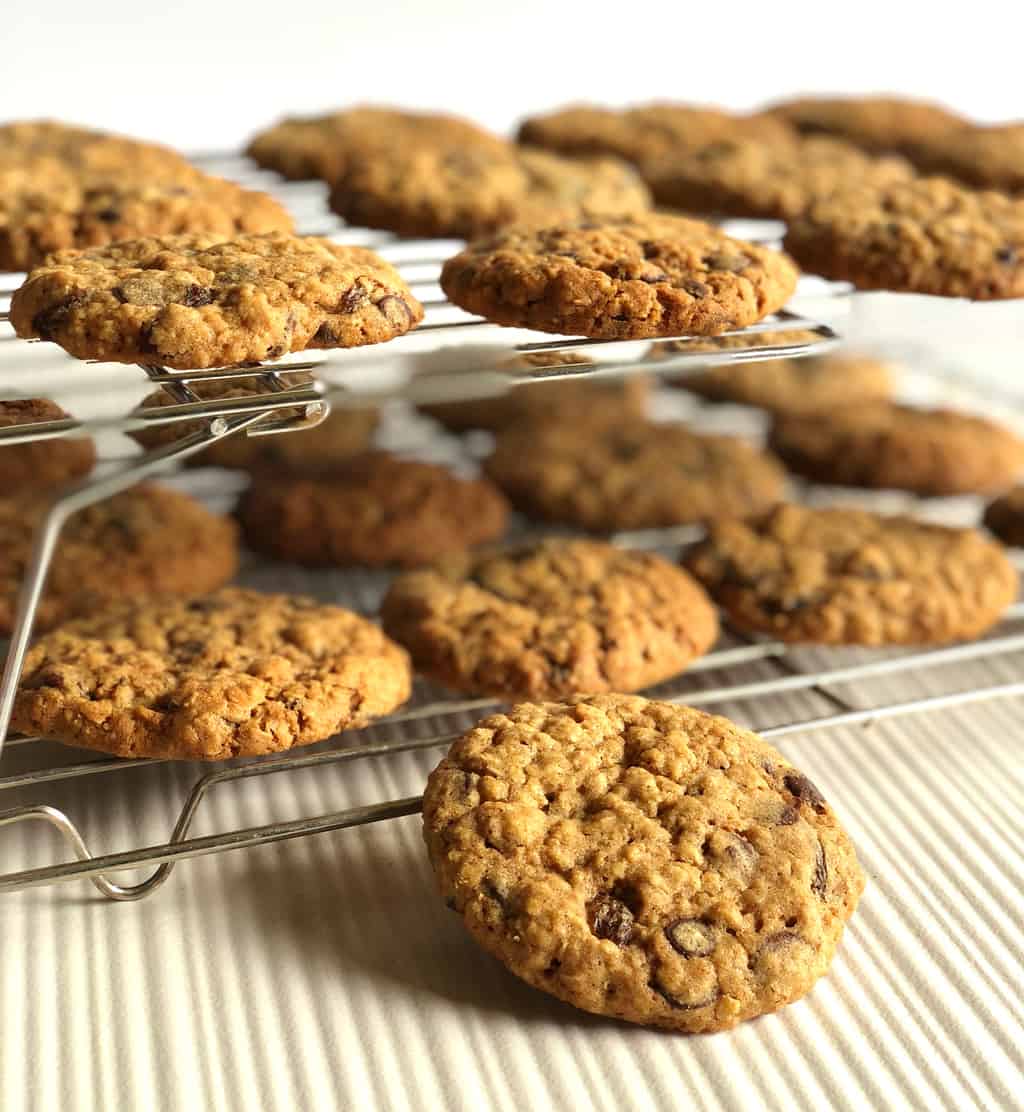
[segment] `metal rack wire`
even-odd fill
[[[0,446],[87,432],[135,430],[155,425],[203,421],[206,426],[166,446],[120,462],[112,469],[63,490],[49,508],[39,532],[22,588],[0,687],[0,753],[47,568],[65,520],[76,511],[171,466],[226,436],[290,433],[323,420],[333,406],[378,404],[395,400],[422,402],[498,395],[525,384],[576,377],[623,376],[641,372],[662,376],[720,363],[817,354],[839,339],[830,327],[786,313],[743,331],[751,337],[778,330],[806,329],[817,338],[803,343],[763,345],[719,351],[635,352],[635,344],[563,338],[507,345],[505,355],[581,350],[600,355],[600,361],[574,366],[515,367],[506,361],[474,373],[437,374],[354,389],[348,372],[358,367],[359,351],[312,361],[271,363],[227,371],[177,372],[154,366],[143,368],[149,380],[168,394],[170,404],[87,420],[71,419],[0,429]],[[432,694],[373,724],[398,731],[418,721],[436,721],[428,736],[401,737],[369,744],[351,744],[351,736],[283,755],[230,763],[198,775],[165,842],[96,856],[67,812],[45,803],[32,803],[0,811],[0,827],[33,820],[56,828],[75,860],[0,874],[0,892],[87,879],[106,897],[122,901],[140,899],[162,886],[179,860],[266,844],[412,814],[420,808],[417,796],[200,836],[189,835],[201,804],[213,788],[286,772],[370,760],[387,755],[441,747],[452,740],[459,717],[499,707],[490,699],[439,698]],[[875,657],[845,666],[803,671],[791,659],[790,647],[777,641],[744,639],[737,635],[652,694],[672,701],[711,706],[788,691],[813,690],[826,694],[835,711],[760,731],[766,737],[846,726],[983,700],[1024,696],[1024,683],[1010,683],[863,708],[850,707],[829,690],[832,685],[1024,652],[1024,607],[1009,610],[997,632],[972,644]],[[496,326],[459,314],[433,293],[437,269],[450,251],[431,241],[409,242],[365,230],[318,228],[340,241],[367,244],[395,262],[427,307],[427,319],[409,338],[494,335]],[[162,761],[100,758],[0,775],[0,792],[36,788],[140,769]],[[709,689],[692,682],[759,661],[773,665],[776,676],[751,682],[724,681]],[[253,393],[227,399],[202,399],[192,385],[228,376],[252,384]],[[680,530],[657,530],[611,538],[621,544],[653,548],[678,542]],[[132,886],[114,882],[112,873],[152,866],[151,874]],[[268,175],[240,164],[233,175],[264,185]],[[21,754],[41,738],[10,738],[6,747]],[[297,386],[282,377],[297,371],[311,372],[313,382]],[[287,184],[277,189],[285,195],[303,187]]]

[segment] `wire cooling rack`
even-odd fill
[[[654,349],[644,344],[522,336],[455,311],[436,290],[439,266],[457,245],[426,241],[402,241],[380,233],[324,222],[321,187],[281,182],[243,162],[219,156],[219,169],[249,184],[272,189],[290,204],[303,231],[373,247],[396,264],[427,308],[421,327],[382,349],[343,352],[301,361],[285,360],[230,371],[176,372],[160,367],[90,367],[104,372],[104,413],[0,430],[0,446],[85,432],[98,437],[173,423],[203,424],[173,444],[141,455],[112,454],[98,474],[63,491],[44,519],[25,578],[0,689],[0,739],[6,728],[36,605],[62,524],[73,512],[174,464],[229,435],[293,434],[324,419],[331,407],[493,396],[525,384],[581,376],[619,377],[641,372],[662,376],[721,363],[818,354],[837,342],[831,327],[788,312],[745,330],[753,346],[716,352]],[[478,716],[499,706],[494,700],[454,698],[419,680],[411,703],[365,730],[279,756],[194,766],[195,778],[165,842],[95,854],[67,809],[46,802],[48,792],[68,784],[84,797],[92,784],[123,785],[122,801],[130,804],[132,776],[162,761],[107,758],[63,748],[55,759],[43,738],[9,738],[0,763],[0,793],[27,800],[0,812],[0,827],[31,821],[54,826],[73,859],[0,873],[0,892],[85,879],[111,900],[136,900],[160,888],[180,860],[382,821],[418,811],[418,795],[196,836],[192,831],[204,799],[252,780],[370,761],[405,752],[442,748]],[[808,669],[798,650],[774,640],[752,639],[727,629],[719,645],[679,677],[648,692],[656,697],[701,706],[752,702],[783,693],[816,692],[830,712],[760,730],[768,738],[871,722],[974,702],[1024,696],[1024,683],[1011,682],[864,707],[852,706],[833,690],[837,686],[911,672],[945,675],[952,666],[1024,652],[1024,606],[1019,605],[982,641],[930,650],[864,653],[849,661],[836,652]],[[276,589],[308,590],[372,614],[386,578],[357,570],[318,576],[296,569],[255,565],[245,573],[250,580],[270,579]],[[82,366],[61,357],[43,373],[29,344],[0,344],[7,388],[26,396],[77,396],[92,389]],[[418,351],[479,340],[493,344],[487,364],[416,377],[395,373],[391,363],[404,345]],[[690,527],[616,535],[612,540],[623,545],[664,549],[694,536]],[[193,386],[229,374],[253,392],[214,401],[200,397]],[[169,394],[169,404],[146,410],[133,404],[140,380]],[[572,366],[544,365],[543,355],[566,350],[582,351],[592,361]],[[795,329],[808,330],[814,338],[795,343],[757,342],[756,336]],[[116,883],[112,874],[145,868],[153,870],[134,885]],[[296,386],[288,374],[307,371],[313,381]],[[531,355],[529,365],[510,365],[509,355]],[[951,384],[936,380],[929,387],[946,397]],[[17,284],[0,282],[0,299]],[[755,239],[758,228],[734,229]]]

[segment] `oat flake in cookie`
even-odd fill
[[[197,369],[269,359],[309,348],[349,347],[383,342],[405,333],[422,319],[422,308],[394,268],[365,248],[338,245],[324,239],[275,233],[226,239],[216,235],[169,236],[127,241],[84,252],[60,252],[30,274],[11,300],[11,320],[19,336],[52,340],[78,358],[164,365],[176,369]]]
[[[791,260],[779,252],[734,239],[699,221],[654,214],[635,218],[584,220],[543,227],[523,225],[510,227],[472,244],[444,264],[440,284],[453,303],[496,323],[557,333],[611,339],[637,339],[691,334],[712,335],[748,325],[781,308],[795,290],[798,272]]]
[[[716,1032],[801,998],[826,971],[865,883],[853,846],[829,804],[811,781],[761,738],[725,719],[689,708],[620,695],[603,695],[561,704],[525,704],[485,719],[461,737],[431,775],[424,798],[424,837],[441,893],[458,912],[475,941],[528,983],[589,1012],[683,1032]]]

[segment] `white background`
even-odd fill
[[[315,110],[360,100],[391,101],[464,112],[496,127],[508,126],[518,115],[577,97],[618,103],[658,96],[713,101],[739,107],[801,90],[892,91],[938,97],[982,119],[1024,117],[1020,43],[1024,27],[1024,6],[1014,0],[923,4],[915,0],[823,0],[774,6],[741,2],[598,2],[439,0],[435,3],[313,0],[154,3],[0,0],[0,118],[50,115],[164,139],[188,149],[230,147],[283,112]]]

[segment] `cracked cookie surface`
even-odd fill
[[[200,503],[174,489],[146,483],[81,510],[69,518],[60,535],[36,617],[36,629],[48,629],[65,620],[87,614],[126,596],[177,594],[214,590],[232,577],[238,565],[237,530],[231,519],[210,512]],[[48,506],[35,490],[0,498],[0,631],[7,632],[12,627],[19,587],[30,558],[35,533]]]
[[[216,235],[169,236],[127,241],[84,252],[60,252],[30,274],[11,300],[11,321],[20,337],[50,339],[78,358],[161,365],[177,369],[197,369],[270,359],[309,348],[349,347],[382,342],[403,334],[421,320],[424,311],[394,268],[366,248],[337,245],[325,239],[275,233],[226,239]]]
[[[636,690],[676,675],[710,648],[719,633],[715,611],[701,587],[687,574],[655,554],[625,551],[596,541],[550,539],[537,544],[462,556],[397,578],[382,604],[383,628],[409,649],[418,668],[453,689],[510,698],[558,698],[582,691]]]
[[[248,544],[253,550],[308,566],[416,566],[501,537],[507,526],[508,506],[500,492],[486,480],[460,478],[443,466],[372,452],[339,462],[330,471],[315,477],[293,476],[277,479],[266,475],[244,493],[237,512]]]
[[[815,509],[785,504],[757,518],[712,523],[708,537],[684,555],[684,565],[704,584],[735,625],[790,641],[868,645],[940,643],[981,636],[1017,597],[1018,575],[1001,547],[973,529],[954,529],[900,516],[890,517],[852,509]]]
[[[453,303],[496,323],[558,333],[610,339],[637,339],[691,334],[712,335],[749,325],[782,307],[794,291],[799,273],[791,260],[779,252],[731,238],[703,222],[653,213],[645,217],[578,221],[547,227],[514,226],[475,242],[444,264],[440,285]]]
[[[525,704],[485,719],[458,739],[428,780],[423,809],[425,842],[441,893],[459,915],[475,941],[528,983],[592,1013],[684,1032],[720,1031],[801,998],[826,971],[865,883],[853,846],[829,804],[811,781],[761,738],[723,718],[684,707],[619,694],[558,703]]]
[[[16,494],[24,488],[56,485],[89,473],[96,462],[95,442],[89,437],[65,436],[58,438],[18,444],[0,443],[0,495]],[[47,399],[32,399],[0,401],[0,429],[67,419],[70,415],[55,403]]]
[[[342,730],[359,727],[405,701],[412,681],[406,654],[369,621],[349,611],[300,597],[229,588],[197,598],[123,602],[98,615],[69,623],[42,638],[28,652],[12,719],[15,729],[126,757],[214,760],[276,752],[320,741]]]

